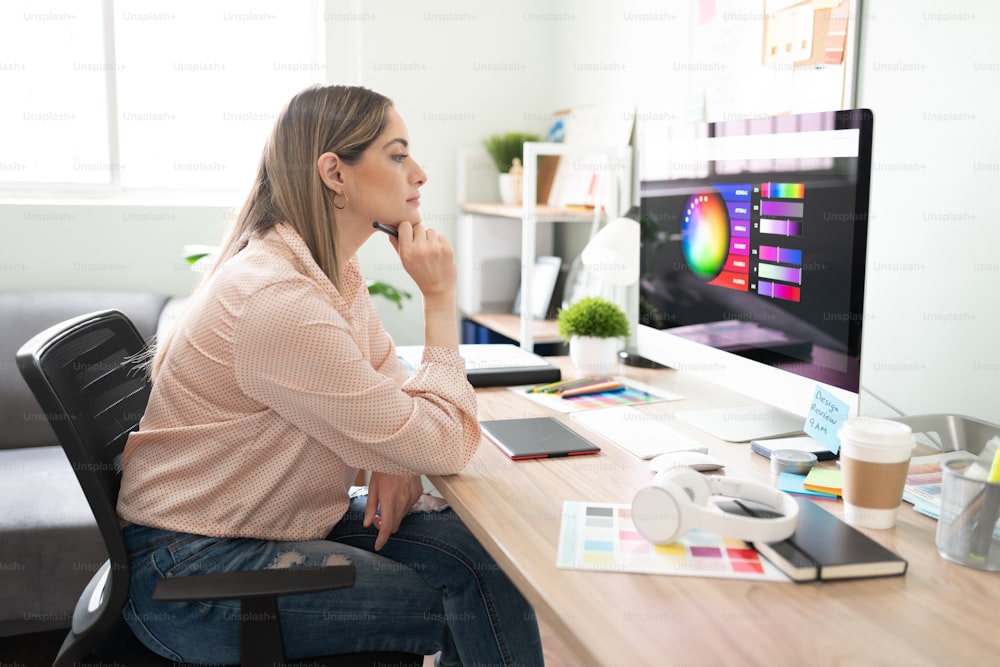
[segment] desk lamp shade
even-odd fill
[[[586,269],[595,277],[610,284],[618,286],[626,286],[637,282],[639,275],[640,224],[636,221],[625,217],[612,220],[593,237],[581,253],[581,260]]]

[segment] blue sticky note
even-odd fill
[[[835,454],[839,451],[840,442],[837,433],[849,416],[849,406],[844,402],[822,387],[817,385],[812,396],[810,408],[805,420],[804,432],[818,441]]]
[[[777,486],[779,490],[794,494],[813,496],[819,498],[837,499],[838,496],[805,488],[803,484],[806,478],[806,475],[799,475],[792,473],[785,472],[779,474],[779,480]]]

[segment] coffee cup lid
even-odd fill
[[[845,421],[838,433],[842,443],[845,438],[863,444],[893,446],[913,444],[912,431],[911,426],[892,420],[867,417],[851,417]]]

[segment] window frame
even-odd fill
[[[74,183],[63,181],[0,181],[0,205],[129,205],[233,207],[241,204],[252,184],[248,181],[245,186],[198,188],[179,186],[147,187],[123,186],[121,175],[121,141],[117,67],[104,67],[105,97],[105,129],[107,136],[109,181],[104,183]],[[115,4],[114,0],[101,0],[102,51],[105,63],[117,63]],[[325,51],[322,38],[318,55],[325,62]],[[325,3],[319,0],[316,6],[322,11]]]

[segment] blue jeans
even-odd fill
[[[287,658],[366,651],[402,651],[426,655],[440,651],[441,666],[461,665],[538,667],[544,663],[534,611],[452,510],[408,514],[381,552],[373,552],[377,529],[362,527],[366,496],[353,498],[350,510],[323,541],[282,542],[243,538],[213,538],[135,525],[126,526],[123,531],[131,562],[131,590],[123,616],[137,636],[152,651],[175,661],[233,664],[239,663],[239,613],[237,601],[182,603],[153,602],[152,593],[159,579],[202,573],[303,566],[311,567],[348,561],[354,564],[357,580],[352,588],[277,598]]]

